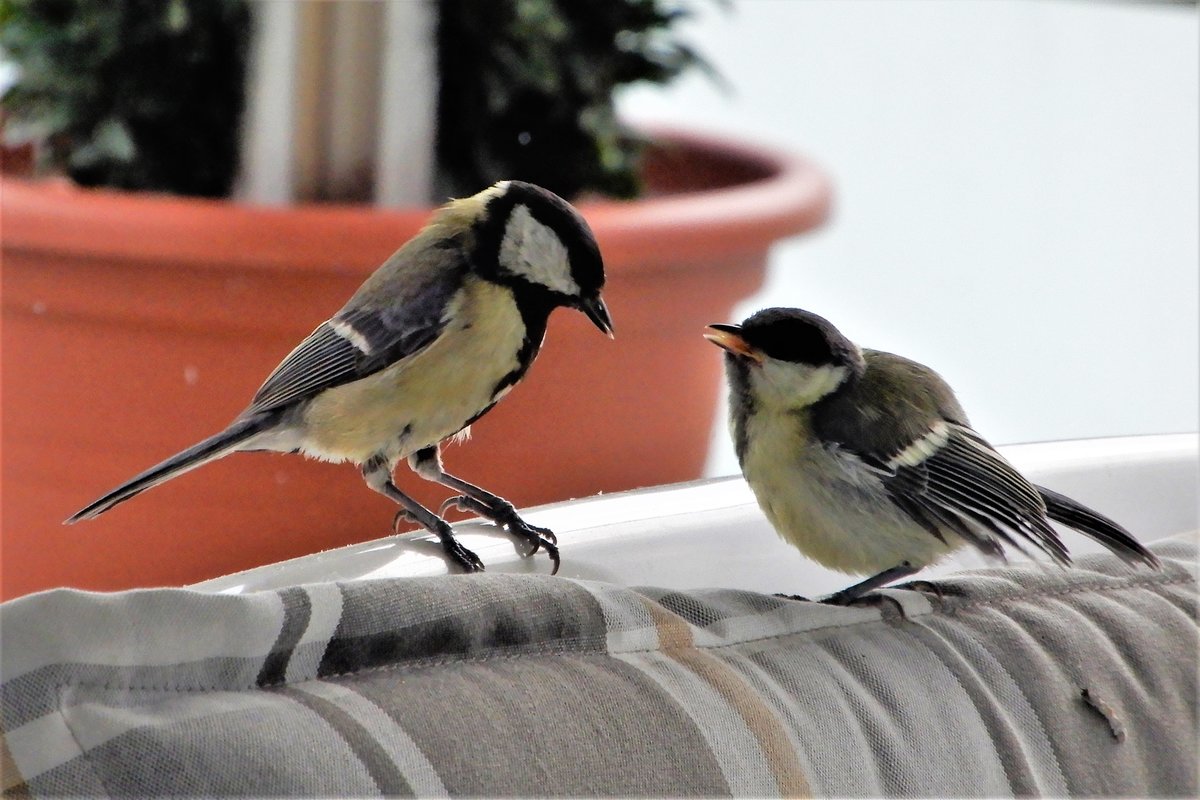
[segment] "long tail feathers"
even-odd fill
[[[1036,486],[1046,505],[1048,515],[1051,519],[1075,529],[1100,543],[1127,562],[1140,562],[1154,569],[1162,568],[1159,559],[1141,544],[1119,524],[1068,497],[1041,486]]]
[[[261,415],[235,422],[224,430],[196,444],[137,475],[93,502],[67,519],[63,524],[71,524],[96,517],[116,505],[151,487],[156,486],[204,464],[222,457],[233,451],[239,445],[263,429],[266,418]]]

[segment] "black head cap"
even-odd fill
[[[775,360],[814,366],[847,366],[856,372],[861,370],[862,357],[857,347],[824,318],[807,311],[791,308],[769,308],[758,312],[747,318],[741,325],[741,335],[747,344]]]
[[[479,235],[482,248],[498,255],[513,214],[521,206],[534,220],[552,231],[566,250],[569,263],[570,277],[583,297],[598,296],[605,283],[604,267],[600,251],[589,225],[574,207],[557,195],[537,185],[511,179],[497,184],[502,190],[488,202],[487,212],[479,222]]]

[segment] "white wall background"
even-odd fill
[[[701,76],[688,76],[667,89],[636,88],[622,98],[622,110],[634,122],[679,123],[787,147],[813,157],[833,175],[837,192],[835,216],[823,231],[781,244],[774,253],[767,289],[740,308],[738,318],[767,305],[801,305],[826,316],[858,343],[907,355],[934,366],[952,383],[979,430],[997,443],[1197,430],[1198,426],[1198,181],[1198,25],[1194,6],[1082,0],[737,0],[728,12],[707,3],[682,32],[728,79],[735,91],[727,96]],[[737,471],[722,420],[715,428],[710,475]]]

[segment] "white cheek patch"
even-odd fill
[[[813,404],[839,387],[847,377],[847,369],[843,367],[826,366],[818,367],[776,361],[768,358],[761,367],[760,397],[764,397],[781,407],[791,409],[804,408]],[[752,375],[758,370],[751,368]]]
[[[829,394],[841,386],[846,379],[848,370],[843,367],[820,367],[813,370],[808,385],[808,396],[812,398],[813,402]]]
[[[510,272],[565,295],[578,296],[581,290],[571,276],[567,250],[555,232],[535,219],[525,204],[517,204],[510,214],[500,249],[499,260],[502,266]]]
[[[890,460],[887,465],[893,469],[900,466],[917,466],[944,446],[949,437],[949,426],[944,422],[938,421],[929,432],[915,441]]]

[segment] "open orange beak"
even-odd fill
[[[732,324],[711,324],[705,330],[704,337],[710,341],[733,355],[750,359],[757,363],[761,364],[763,360],[763,353],[749,345],[741,335],[741,326]]]

